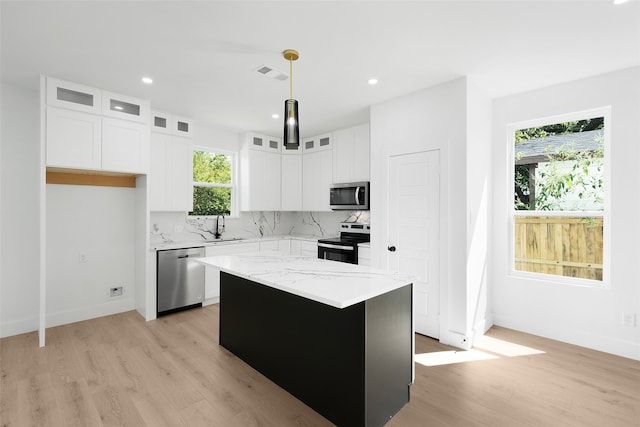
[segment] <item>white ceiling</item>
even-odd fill
[[[367,121],[370,105],[463,76],[469,76],[493,98],[628,67],[640,65],[640,1],[614,6],[611,0],[569,1],[322,1],[233,1],[126,1],[75,1],[69,2],[1,1],[2,81],[36,89],[40,73],[151,100],[154,108],[196,118],[200,122],[240,131],[251,130],[280,135],[283,121],[270,118],[273,113],[282,113],[289,90],[288,81],[269,80],[254,70],[266,63],[288,73],[289,63],[281,57],[283,49],[292,48],[300,51],[300,59],[293,64],[293,94],[300,104],[301,134],[308,136]],[[153,86],[144,86],[139,79],[145,74],[154,78]],[[366,84],[369,77],[379,78],[377,87]]]

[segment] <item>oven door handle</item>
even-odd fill
[[[355,249],[351,246],[348,246],[336,245],[324,243],[318,243],[318,247],[326,248],[331,249],[338,249],[343,250],[352,251]]]

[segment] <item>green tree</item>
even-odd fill
[[[229,215],[231,212],[231,188],[225,187],[212,186],[209,184],[231,184],[232,170],[232,166],[230,157],[224,154],[201,151],[194,151],[193,157],[194,207],[190,215],[208,216],[215,215]]]

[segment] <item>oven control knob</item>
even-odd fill
[[[397,251],[396,250],[396,247],[394,246],[388,246],[388,251],[393,252]]]

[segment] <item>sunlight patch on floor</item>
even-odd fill
[[[528,355],[543,354],[546,352],[517,344],[487,336],[483,336],[478,338],[474,344],[474,348],[480,349],[504,356],[509,357],[523,356]]]
[[[482,336],[477,339],[473,348],[469,351],[457,350],[423,353],[415,355],[415,362],[427,366],[435,366],[458,363],[467,362],[496,359],[502,356],[507,357],[512,357],[541,354],[546,353],[543,351],[487,336]]]
[[[492,359],[496,359],[499,357],[474,349],[467,351],[445,351],[415,354],[415,362],[427,366],[434,366],[458,363]]]

